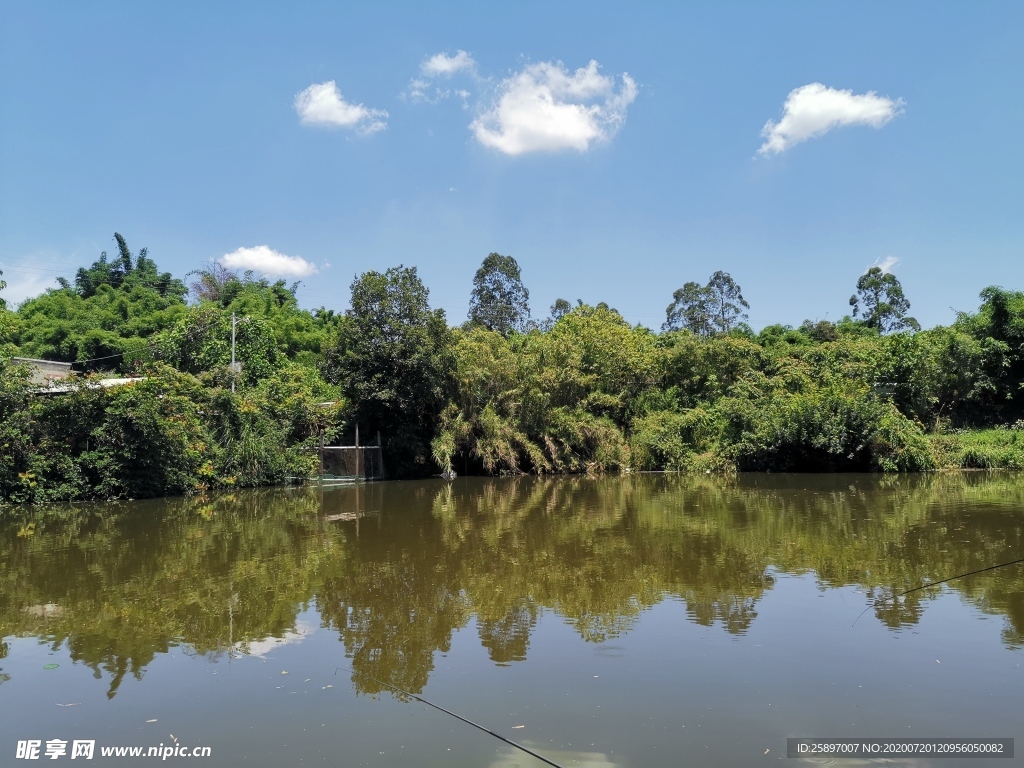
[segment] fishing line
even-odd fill
[[[1013,565],[1024,562],[1024,557],[1019,559],[953,576],[938,581],[930,582],[921,586],[905,591],[888,598],[884,598],[874,602],[862,611],[855,620],[851,626],[855,625],[864,614],[880,602],[894,601],[908,594],[934,586],[972,575]]]
[[[335,676],[339,669],[355,674],[361,675],[400,694],[407,696],[456,718],[522,751],[555,768],[565,768],[559,764],[535,752],[524,746],[454,712],[431,702],[420,696],[404,690],[384,681],[362,672],[358,673],[353,669],[339,666],[335,671]]]

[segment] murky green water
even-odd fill
[[[971,474],[910,477],[751,475],[732,480],[667,476],[436,481],[318,490],[258,492],[196,500],[169,500],[19,511],[0,531],[0,765],[15,765],[18,741],[49,740],[76,740],[96,741],[95,765],[146,765],[160,759],[101,758],[101,746],[209,746],[211,758],[169,758],[167,762],[219,766],[538,766],[539,762],[440,712],[390,693],[387,683],[421,695],[570,766],[747,766],[785,761],[786,737],[1016,737],[1024,753],[1024,566],[999,569],[868,608],[875,601],[923,583],[1024,556],[1024,476]],[[976,762],[947,759],[903,764],[968,765]],[[1021,757],[984,765],[1020,765]]]

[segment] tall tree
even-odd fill
[[[6,309],[6,302],[3,297],[0,297],[0,310]],[[0,279],[0,290],[6,289],[7,285],[6,281]],[[0,269],[0,278],[2,278],[3,273]]]
[[[920,330],[920,324],[912,317],[906,317],[911,304],[905,297],[898,279],[890,272],[884,272],[879,266],[873,266],[859,278],[856,285],[857,293],[851,296],[849,302],[853,317],[861,316],[863,324],[882,333],[909,329]]]
[[[747,320],[749,316],[742,310],[749,309],[749,304],[744,298],[740,287],[728,273],[719,270],[712,275],[706,288],[709,293],[709,300],[711,311],[712,322],[717,333],[727,333],[734,328],[741,322]]]
[[[550,307],[550,316],[552,321],[556,322],[573,309],[568,300],[562,298],[558,298]]]
[[[450,336],[443,310],[430,310],[427,290],[414,269],[399,265],[384,272],[369,271],[356,278],[351,285],[351,305],[339,335],[337,374],[365,435],[381,430],[392,469],[405,474],[422,474],[428,470],[429,445],[445,392]]]
[[[470,301],[469,318],[471,322],[506,335],[514,331],[525,331],[530,318],[529,293],[522,283],[520,267],[514,258],[496,253],[490,253],[475,274]]]
[[[78,268],[73,286],[66,278],[58,278],[57,281],[63,289],[73,291],[87,299],[95,295],[101,286],[108,285],[114,288],[124,287],[128,289],[138,286],[150,288],[158,292],[160,296],[182,302],[188,290],[181,280],[173,278],[170,272],[159,273],[155,262],[148,257],[148,249],[144,248],[140,250],[137,256],[133,255],[122,234],[114,232],[114,239],[118,248],[118,257],[109,262],[107,252],[102,252],[99,258],[88,268]]]
[[[742,294],[741,288],[728,273],[716,270],[705,287],[691,281],[673,293],[673,303],[666,308],[666,320],[661,329],[666,331],[686,329],[699,336],[708,337],[717,334],[727,333],[748,317],[742,310],[750,307]]]

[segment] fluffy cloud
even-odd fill
[[[762,135],[766,140],[759,150],[759,154],[777,154],[799,143],[822,135],[839,126],[862,124],[880,128],[902,112],[904,102],[900,99],[894,100],[879,96],[873,91],[856,96],[851,90],[841,90],[828,87],[820,83],[812,83],[792,90],[788,95],[784,105],[783,116],[777,123],[770,120],[763,126]]]
[[[387,111],[369,108],[361,104],[352,104],[345,101],[333,80],[324,83],[314,84],[295,95],[294,106],[303,124],[351,128],[365,134],[371,134],[386,128]]]
[[[426,59],[421,65],[421,72],[428,77],[445,76],[450,76],[462,71],[471,71],[475,69],[476,63],[472,56],[464,50],[458,50],[455,56],[449,56],[443,53],[439,53]]]
[[[621,86],[617,89],[615,79],[600,74],[598,62],[592,60],[587,66],[570,73],[561,62],[545,62],[530,65],[499,84],[496,103],[469,126],[478,142],[509,155],[516,155],[541,151],[551,152],[570,149],[585,153],[594,142],[609,140],[625,122],[628,106],[635,100],[638,90],[636,83],[629,75],[623,73]]]
[[[222,261],[223,265],[231,269],[254,270],[270,275],[283,276],[304,277],[315,273],[319,270],[315,265],[298,256],[290,256],[277,252],[265,245],[248,248],[240,248],[223,256]]]

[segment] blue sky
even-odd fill
[[[465,319],[473,274],[489,251],[516,257],[538,318],[557,297],[609,303],[632,321],[658,328],[674,289],[723,268],[734,276],[749,301],[751,326],[843,316],[858,275],[875,262],[893,269],[923,326],[951,322],[957,310],[973,310],[987,284],[1024,290],[1024,156],[1020,137],[1024,122],[1024,3],[784,3],[683,4],[561,3],[256,4],[24,3],[5,0],[0,6],[0,254],[9,301],[33,295],[113,247],[115,230],[179,276],[216,258],[268,267],[268,276],[302,280],[301,304],[345,309],[353,276],[361,271],[413,264],[453,324]]]

